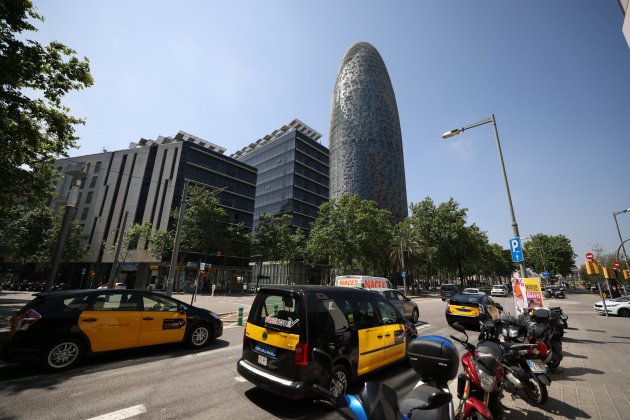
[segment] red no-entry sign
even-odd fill
[[[615,265],[614,263],[615,268],[620,268],[620,263],[619,262],[615,262]]]
[[[592,253],[588,253],[587,252],[586,257],[589,261],[592,261],[594,259],[594,255]]]

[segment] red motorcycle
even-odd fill
[[[451,338],[460,343],[467,352],[461,358],[462,365],[465,371],[458,376],[457,395],[460,401],[455,414],[458,420],[483,418],[491,420],[503,418],[501,399],[503,395],[503,382],[505,375],[504,367],[501,362],[504,354],[500,344],[492,340],[480,339],[479,343],[475,346],[469,343],[465,328],[461,324],[455,323],[451,326],[465,335],[465,340],[451,335]],[[480,337],[484,336],[483,327]]]

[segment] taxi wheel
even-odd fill
[[[73,338],[67,338],[62,340],[58,341],[47,347],[43,354],[42,361],[44,367],[50,371],[59,371],[71,368],[79,362],[83,356],[84,352],[84,345],[79,339]]]
[[[188,345],[192,348],[201,348],[207,345],[211,339],[211,333],[208,324],[203,324],[198,324],[192,327],[188,334],[187,341]]]
[[[329,390],[335,397],[340,396],[346,393],[348,385],[349,380],[348,373],[345,367],[341,365],[337,365],[333,367],[332,375],[334,380],[331,379]]]
[[[414,309],[412,315],[412,322],[415,324],[417,324],[419,320],[419,314],[418,310]]]

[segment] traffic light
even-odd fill
[[[624,269],[623,271],[624,277],[624,279],[630,279],[630,270],[626,269]]]
[[[608,268],[604,267],[603,270],[603,274],[604,278],[609,279],[611,278],[610,273]]]
[[[587,260],[585,263],[587,274],[591,275],[595,274],[599,274],[599,268],[598,264],[592,261]]]

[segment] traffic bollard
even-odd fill
[[[238,326],[242,326],[243,324],[243,307],[239,307],[238,310],[238,317],[237,324]]]

